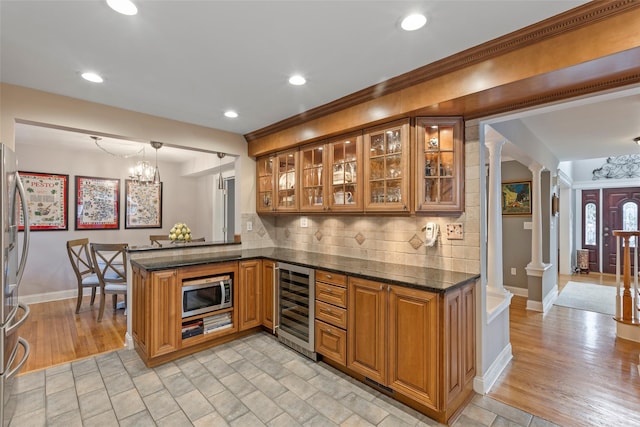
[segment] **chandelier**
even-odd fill
[[[136,165],[129,170],[129,176],[133,183],[138,184],[151,184],[154,180],[155,170],[149,161],[144,159],[144,155],[145,153],[143,148],[143,160],[137,162]]]
[[[140,184],[145,185],[152,184],[160,184],[160,174],[158,164],[158,151],[163,145],[163,143],[155,141],[151,141],[150,144],[155,150],[155,167],[151,165],[151,163],[145,159],[145,153],[144,146],[142,151],[143,155],[143,160],[137,162],[135,166],[129,170],[129,174],[130,178],[134,184]]]

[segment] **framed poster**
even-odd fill
[[[80,176],[76,176],[76,221],[75,230],[90,229],[119,229],[119,194],[120,179],[103,178]]]
[[[68,230],[68,175],[31,172],[26,172],[20,171],[19,175],[25,190],[25,196],[29,211],[29,223],[31,231],[58,230]],[[19,230],[24,231],[24,218],[22,212],[22,207],[20,207]]]
[[[502,215],[531,215],[532,211],[531,198],[531,181],[519,181],[517,182],[510,182],[502,183]]]
[[[125,199],[126,203],[125,212],[125,228],[162,228],[162,183],[158,184],[143,184],[137,183],[131,180],[125,180]]]

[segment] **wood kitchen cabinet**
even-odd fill
[[[438,361],[438,294],[350,277],[349,288],[349,327],[348,332],[349,354],[348,367],[379,383],[420,401],[424,404],[437,408]]]
[[[241,331],[262,325],[262,285],[261,281],[262,271],[261,260],[249,260],[239,262],[239,277],[237,284],[236,292],[238,292],[239,310],[239,330]]]
[[[316,281],[315,286],[316,293],[315,310],[315,351],[325,357],[337,362],[342,366],[346,366],[347,356],[346,352],[347,344],[347,336],[346,332],[347,326],[347,276],[318,270],[314,273]]]
[[[259,213],[269,213],[274,211],[275,170],[276,156],[271,155],[258,158],[256,161],[256,172],[257,184],[256,193],[257,197],[256,204],[256,211]]]
[[[300,210],[306,212],[326,211],[326,206],[327,193],[325,184],[326,180],[325,174],[327,169],[325,168],[327,156],[324,143],[301,147],[300,152],[301,186],[301,191]]]
[[[295,149],[273,155],[258,158],[256,161],[257,165],[256,176],[257,182],[256,199],[256,212],[261,213],[288,212],[295,212],[299,210],[299,202],[298,191],[299,183],[298,156],[298,150]]]
[[[243,311],[247,319],[254,317],[256,308],[245,309],[238,297],[238,291],[233,291],[233,307],[182,318],[182,291],[183,281],[209,276],[231,275],[235,286],[247,281],[239,277],[238,261],[229,263],[208,264],[170,269],[150,271],[132,265],[132,291],[133,295],[132,324],[132,336],[136,350],[146,365],[152,367],[233,339],[238,336],[238,313]],[[201,320],[205,322],[210,318],[223,315],[231,320],[229,325],[191,336],[183,336],[183,328],[189,323]],[[252,279],[254,273],[248,267],[246,276]],[[245,298],[253,303],[253,297]]]
[[[275,262],[270,260],[262,260],[262,286],[261,290],[262,308],[262,325],[270,330],[274,333],[275,303],[274,299],[275,295]]]
[[[417,146],[415,162],[416,168],[416,212],[456,214],[462,213],[464,209],[464,164],[463,121],[461,117],[417,117],[416,122],[416,142]]]
[[[350,277],[348,285],[348,300],[347,367],[383,385],[386,383],[387,297],[386,285],[368,280]]]
[[[328,209],[335,212],[358,212],[363,210],[364,191],[362,155],[363,145],[362,132],[356,132],[332,139],[327,143],[328,161],[327,187],[329,191],[328,198]]]
[[[388,349],[389,371],[387,383],[391,388],[422,403],[434,409],[438,409],[438,356],[439,345],[438,341],[439,331],[438,294],[397,286],[389,286],[388,299]]]
[[[362,176],[362,131],[337,137],[319,144],[314,144],[300,148],[301,189],[300,212],[317,212],[330,211],[355,212],[362,211],[364,187]]]
[[[368,212],[404,212],[409,213],[410,207],[409,191],[410,183],[410,156],[409,119],[402,120],[368,129],[364,132],[364,171],[365,181],[364,210]]]
[[[386,392],[393,391],[396,396],[403,396],[407,404],[412,404],[431,417],[441,422],[445,422],[460,409],[472,393],[472,384],[475,373],[475,282],[444,293],[435,293],[406,287],[349,277],[348,289],[347,368],[357,374],[374,381]]]
[[[166,270],[150,272],[135,267],[131,270],[133,274],[132,287],[133,292],[132,329],[132,335],[137,345],[141,347],[149,358],[156,357],[176,351],[180,346],[181,297],[180,286],[177,279],[176,270]]]

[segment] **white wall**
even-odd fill
[[[88,237],[91,242],[104,242],[108,243],[125,242],[131,245],[144,245],[149,243],[148,236],[152,234],[166,234],[175,222],[186,222],[194,232],[194,237],[206,236],[208,241],[213,239],[210,224],[210,207],[207,215],[197,215],[201,207],[212,206],[211,193],[203,190],[199,182],[212,179],[208,177],[191,178],[179,176],[180,164],[159,162],[163,184],[163,207],[162,228],[142,229],[125,229],[125,202],[124,183],[130,165],[125,161],[106,154],[91,155],[81,151],[69,152],[52,147],[49,149],[35,148],[17,141],[16,152],[19,162],[19,169],[23,171],[64,174],[69,175],[68,199],[68,231],[37,231],[31,233],[30,251],[20,290],[22,296],[63,291],[76,289],[76,280],[66,253],[66,240]],[[90,176],[120,179],[120,228],[116,230],[75,230],[75,176]]]

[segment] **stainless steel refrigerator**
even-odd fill
[[[0,360],[0,395],[2,402],[0,409],[0,418],[3,427],[9,424],[15,405],[15,398],[11,399],[11,387],[15,376],[27,360],[29,353],[29,343],[18,335],[18,330],[29,315],[29,307],[18,301],[19,286],[25,266],[28,252],[29,238],[28,209],[25,203],[19,203],[26,200],[23,187],[19,178],[15,153],[4,145],[0,143],[0,174],[1,206],[2,214],[0,218],[2,250],[2,262],[3,272],[1,282],[2,302],[0,310],[0,332],[2,336],[0,340],[0,352],[4,355]],[[24,229],[21,245],[19,237],[20,206],[22,206],[22,216],[24,223]]]

